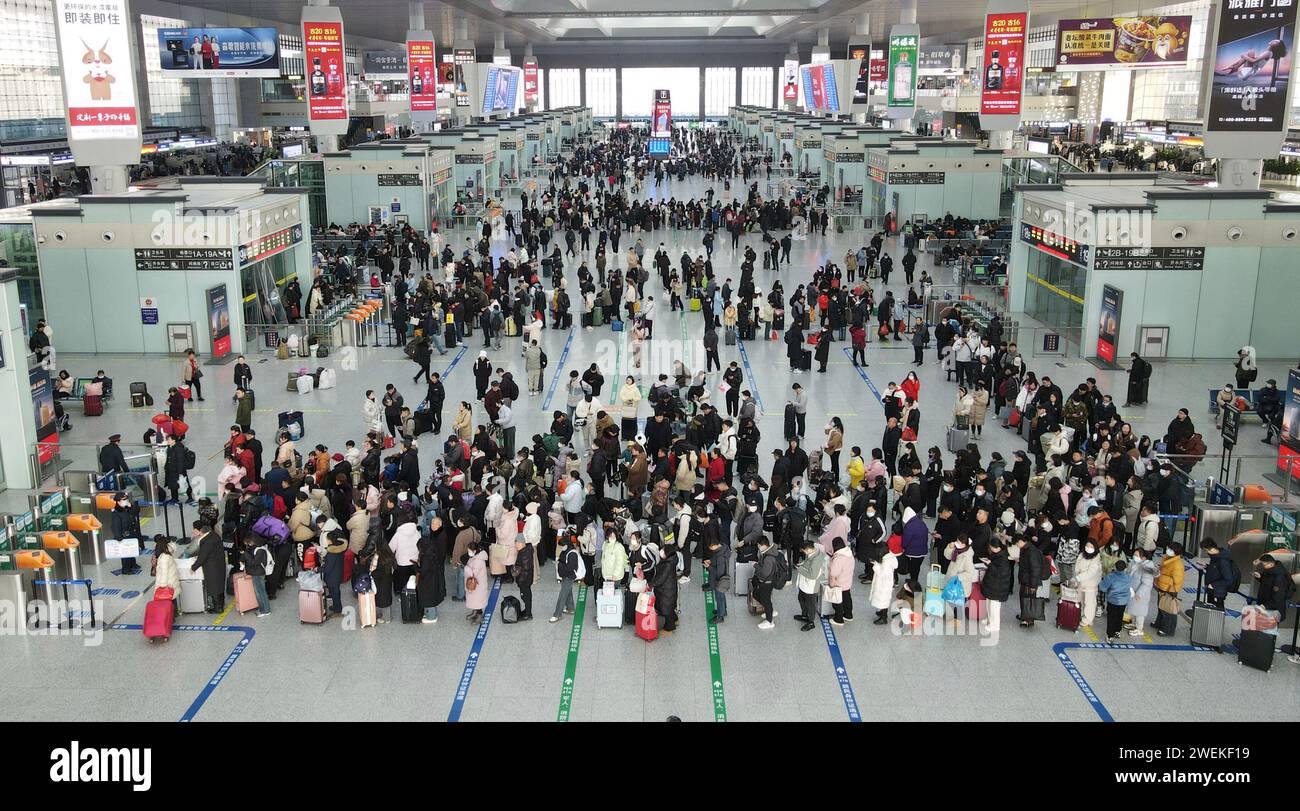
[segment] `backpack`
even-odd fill
[[[501,621],[506,624],[512,624],[517,622],[522,611],[522,605],[518,598],[512,595],[508,595],[501,600]]]
[[[1240,588],[1242,576],[1241,571],[1236,561],[1229,556],[1228,561],[1230,569],[1230,580],[1229,591],[1235,592]]]
[[[548,365],[548,359],[546,353],[543,351],[541,351],[539,360],[540,360],[540,369],[546,369]]]
[[[576,581],[584,580],[587,573],[585,561],[581,554],[571,548],[569,552],[577,557],[574,576]]]
[[[303,555],[302,567],[306,570],[315,570],[319,564],[319,554],[316,546],[310,544],[306,549]]]
[[[278,546],[286,542],[290,534],[287,525],[282,521],[272,515],[263,515],[256,520],[251,528],[253,532],[266,538],[272,546]]]
[[[195,452],[186,446],[184,453],[184,460],[185,470],[188,471],[195,468],[197,461]]]
[[[1158,524],[1157,548],[1165,550],[1172,541],[1171,536],[1167,527],[1161,520]]]
[[[772,585],[774,590],[778,590],[782,589],[789,583],[791,575],[790,564],[786,557],[778,551],[775,555],[777,563],[773,576]]]
[[[274,557],[268,546],[261,546],[254,551],[254,561],[259,562],[263,569],[263,573],[266,577],[272,575],[275,565]]]

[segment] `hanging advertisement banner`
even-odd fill
[[[141,139],[134,68],[128,26],[131,19],[124,0],[56,0],[55,9],[64,91],[68,120],[67,135],[79,163],[85,163],[75,149],[78,141],[119,140],[135,143],[134,155],[126,163],[138,163]],[[123,152],[131,153],[124,145]]]
[[[651,137],[662,138],[671,136],[672,125],[670,91],[666,89],[659,89],[654,91],[654,99],[650,132]]]
[[[367,79],[392,78],[408,78],[408,58],[406,53],[399,51],[380,51],[368,50],[362,52],[362,72]]]
[[[275,27],[221,28],[195,27],[157,28],[161,71],[185,78],[272,77],[281,76],[279,60],[278,33]]]
[[[1123,291],[1110,285],[1104,285],[1101,298],[1096,351],[1098,359],[1108,364],[1114,364],[1122,309]]]
[[[926,45],[921,47],[918,52],[918,71],[923,75],[937,75],[958,73],[963,70],[965,57],[965,46],[961,44],[949,45]]]
[[[864,41],[859,42],[851,41],[848,46],[847,58],[858,63],[856,74],[851,73],[855,78],[851,96],[851,104],[855,106],[866,106],[869,101],[869,85],[870,55],[871,51],[870,42]]]
[[[892,27],[889,35],[887,65],[887,117],[893,119],[907,119],[913,117],[916,109],[917,59],[920,34],[918,25],[900,24]]]
[[[310,6],[304,8],[302,26],[309,120],[313,134],[345,134],[348,126],[347,87],[344,58],[343,27],[340,11],[334,6]]]
[[[1076,70],[1157,67],[1185,67],[1188,58],[1192,16],[1134,16],[1060,20],[1058,26],[1057,71]],[[1225,0],[1225,5],[1237,2],[1244,6],[1257,0]],[[1249,10],[1255,12],[1259,10],[1256,5]]]
[[[407,52],[406,63],[408,75],[408,87],[411,112],[436,112],[437,88],[438,83],[435,44],[432,39],[412,38],[407,41]]]
[[[782,74],[782,101],[793,104],[798,101],[798,68],[799,64],[797,60],[786,59],[783,63]]]
[[[984,32],[983,64],[981,73],[980,127],[988,131],[1013,131],[1019,124],[1022,105],[1026,37],[1028,29],[1028,4],[1019,0],[992,0],[987,8]]]
[[[1276,154],[1284,141],[1289,122],[1290,76],[1292,65],[1297,13],[1294,0],[1223,0],[1214,46],[1204,136],[1205,153],[1208,157],[1247,158]]]
[[[58,448],[59,441],[53,389],[47,369],[37,364],[29,369],[29,382],[35,422],[38,460],[42,465],[50,462]]]
[[[535,107],[539,100],[539,76],[537,59],[525,58],[523,65],[524,105],[529,108]]]
[[[886,82],[888,71],[888,64],[886,59],[884,50],[874,49],[870,52],[869,81],[872,83],[878,83],[882,84]]]
[[[467,75],[476,59],[475,49],[470,48],[455,48],[453,55],[454,72],[452,90],[457,107],[470,107],[470,100],[467,83]]]
[[[222,284],[206,290],[208,326],[211,349],[211,359],[217,361],[231,353],[230,311],[226,285]]]

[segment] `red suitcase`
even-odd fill
[[[654,641],[658,635],[658,619],[655,610],[655,599],[653,594],[647,596],[646,612],[636,611],[636,632],[637,636],[647,641]]]
[[[253,586],[252,577],[246,573],[241,572],[235,574],[232,579],[235,599],[235,609],[241,614],[256,610],[260,608]]]
[[[325,601],[325,594],[321,592],[304,591],[299,590],[299,614],[301,623],[322,624],[328,617]]]
[[[152,642],[157,639],[166,641],[170,638],[173,628],[175,612],[175,607],[169,589],[165,588],[152,600],[146,604],[143,626],[143,636]]]
[[[101,416],[104,412],[102,395],[85,395],[83,399],[84,411],[85,416]]]
[[[1078,630],[1081,618],[1081,608],[1078,602],[1063,599],[1058,602],[1058,608],[1055,622],[1056,627],[1074,632]]]
[[[986,610],[985,599],[982,594],[981,584],[978,582],[973,582],[971,586],[971,592],[965,603],[967,619],[981,620],[985,619],[987,611]]]

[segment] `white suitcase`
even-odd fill
[[[297,379],[296,384],[298,393],[303,394],[310,393],[313,389],[313,381],[311,375],[300,375]]]
[[[616,588],[608,591],[603,587],[596,592],[597,624],[599,628],[623,628],[624,597],[622,589]]]
[[[755,567],[755,562],[736,562],[734,565],[734,573],[732,577],[733,593],[738,596],[744,596],[748,595],[748,587],[753,575]]]
[[[180,613],[202,613],[205,609],[203,574],[202,567],[196,572],[191,572],[191,567],[194,563],[194,557],[177,558],[176,563],[181,584],[178,609]]]

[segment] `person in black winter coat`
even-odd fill
[[[220,613],[224,608],[225,597],[226,559],[221,538],[206,521],[194,521],[192,537],[199,544],[191,569],[192,572],[203,571],[203,585],[206,613]]]
[[[1035,621],[1036,611],[1035,601],[1037,591],[1042,580],[1046,565],[1046,561],[1041,551],[1035,546],[1027,542],[1024,536],[1020,536],[1014,541],[1020,552],[1019,567],[1019,586],[1021,601],[1021,612],[1017,617],[1021,627],[1032,627]]]
[[[1270,553],[1259,557],[1259,566],[1253,575],[1258,580],[1257,599],[1264,608],[1279,613],[1279,621],[1286,621],[1288,599],[1294,588],[1290,573]]]
[[[412,492],[419,490],[420,479],[419,460],[414,440],[409,439],[404,442],[405,448],[401,455],[398,478],[407,483]]]
[[[429,530],[423,533],[417,546],[419,558],[418,565],[417,595],[424,620],[436,623],[437,615],[437,608],[446,598],[445,564],[448,553],[447,539],[441,519],[436,516],[432,518]]]
[[[989,635],[995,635],[999,632],[1002,603],[1008,600],[1012,590],[1014,574],[1012,563],[1001,539],[996,536],[989,542],[989,557],[981,559],[986,565],[984,576],[980,584],[981,592],[986,602],[986,627]]]
[[[665,619],[662,629],[663,634],[670,635],[675,630],[677,619],[678,586],[677,561],[679,552],[675,543],[666,543],[662,549],[663,559],[656,565],[653,581],[656,613]]]
[[[830,346],[833,340],[833,336],[830,328],[825,328],[818,334],[818,338],[815,350],[815,359],[819,364],[818,373],[824,373],[827,371],[827,365],[829,360]]]
[[[524,540],[523,534],[516,535],[516,559],[511,569],[511,575],[514,583],[519,588],[522,607],[518,620],[523,621],[532,620],[532,587],[535,575],[535,558],[533,545]]]

